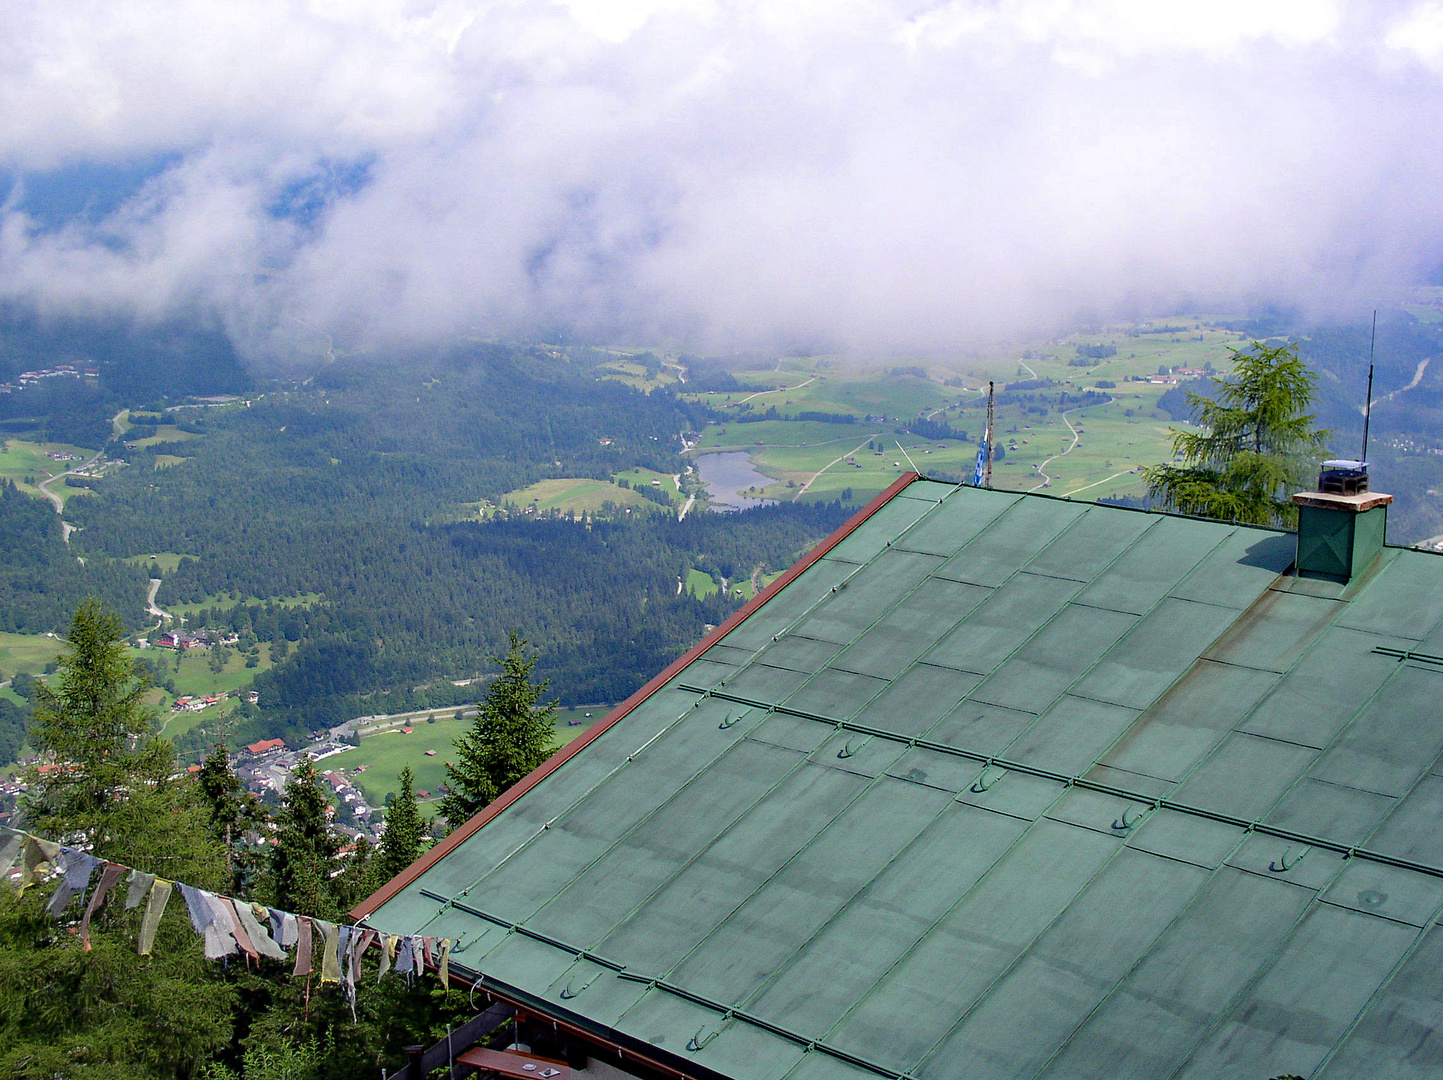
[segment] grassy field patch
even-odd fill
[[[414,773],[416,790],[425,790],[434,798],[445,777],[444,766],[454,753],[454,741],[470,728],[471,720],[454,720],[454,710],[437,710],[434,724],[422,719],[412,724],[412,733],[406,736],[399,728],[364,736],[358,747],[326,759],[322,768],[343,769],[349,775],[361,765],[367,769],[351,778],[373,805],[382,806],[387,793],[399,789],[398,777],[402,768],[409,765]],[[604,717],[610,708],[602,706],[584,710],[563,710],[557,717],[557,748],[582,735],[588,726]],[[435,751],[434,756],[427,756],[428,749]]]
[[[538,510],[557,510],[578,513],[593,513],[602,511],[608,502],[617,507],[656,507],[637,492],[606,481],[583,478],[561,478],[541,481],[508,494],[502,501],[518,509],[534,507]]]
[[[234,650],[219,674],[210,670],[210,653],[190,649],[180,657],[179,671],[176,666],[178,653],[160,649],[130,650],[131,655],[145,659],[162,667],[167,677],[174,681],[175,694],[165,693],[160,701],[158,711],[166,738],[174,738],[197,727],[210,724],[234,711],[238,703],[238,691],[248,688],[257,674],[273,666],[268,642],[259,645],[259,662],[256,667],[246,668],[244,653]],[[177,696],[203,697],[223,692],[229,695],[225,701],[205,709],[178,713],[169,711],[171,705]]]
[[[181,553],[169,552],[158,552],[150,555],[137,555],[124,558],[120,561],[143,567],[149,566],[151,562],[155,562],[163,573],[169,573],[176,569],[183,558],[192,557]]]
[[[704,599],[718,592],[720,587],[718,582],[709,574],[693,567],[688,572],[684,587],[686,591],[691,593],[699,598]]]
[[[158,425],[156,434],[126,444],[138,448],[145,448],[159,443],[172,442],[182,442],[202,438],[203,436],[193,432],[184,431],[174,425]]]
[[[39,495],[35,485],[26,483],[27,476],[40,481],[78,466],[93,456],[94,450],[63,443],[33,442],[11,438],[0,438],[0,480],[11,480],[26,494]],[[62,498],[78,489],[68,489],[58,482],[53,488]],[[49,456],[51,453],[68,456],[68,460],[58,460]]]
[[[257,597],[253,596],[237,597],[227,594],[211,594],[198,603],[171,604],[167,602],[165,596],[165,586],[163,582],[157,594],[157,604],[162,608],[176,615],[188,617],[203,609],[213,607],[228,608],[238,603],[253,604],[271,604],[284,608],[314,605],[324,601],[324,595],[317,593],[308,593],[290,597]]]
[[[649,488],[654,492],[659,491],[665,494],[675,503],[681,499],[676,477],[671,474],[663,473],[643,468],[638,468],[616,473],[613,479],[619,482],[624,481],[633,489]]]
[[[7,678],[17,673],[37,675],[43,671],[44,667],[57,658],[64,649],[64,642],[57,637],[42,634],[28,635],[0,632],[0,677]]]

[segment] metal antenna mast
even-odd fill
[[[1360,460],[1366,463],[1369,434],[1374,368],[1374,349],[1376,338],[1376,309],[1374,309],[1372,321],[1372,330],[1370,341],[1369,367],[1364,417],[1365,419]]]
[[[994,382],[989,381],[986,427],[986,452],[982,486],[990,489],[992,485],[992,473],[994,457]]]

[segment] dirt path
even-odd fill
[[[103,449],[98,451],[89,459],[80,465],[53,475],[37,484],[37,488],[54,506],[57,514],[63,513],[64,501],[61,496],[50,490],[49,486],[56,481],[78,473],[98,461],[103,455]],[[68,544],[68,532],[65,540]]]
[[[833,460],[812,476],[796,493],[792,501],[796,502],[810,487],[812,483],[831,467],[853,455],[868,444],[871,440],[882,434],[878,432],[870,435],[853,449]]]
[[[1042,482],[1028,490],[1036,491],[1048,485],[1052,479],[1045,471],[1046,467],[1054,461],[1071,453],[1078,444],[1081,437],[1068,418],[1069,414],[1112,403],[1116,400],[1109,395],[1108,401],[1091,406],[1080,406],[1064,411],[1061,416],[1072,436],[1070,444],[1061,452],[1046,459],[1037,467],[1038,473],[1042,478]]]
[[[165,620],[172,620],[174,616],[155,605],[155,599],[162,579],[156,578],[151,578],[146,599],[147,613],[155,617]]]
[[[64,501],[61,496],[50,490],[49,485],[68,476],[73,475],[89,467],[103,456],[103,447],[89,459],[80,465],[49,477],[36,485],[38,491],[50,501],[58,514],[63,514]],[[111,425],[116,437],[123,435],[124,430],[121,426],[121,417],[125,415],[126,410],[121,410],[111,418]],[[75,527],[62,521],[64,543],[68,544],[70,533]]]
[[[1134,470],[1128,469],[1111,475],[1099,481],[1073,489],[1064,493],[1063,497],[1070,497],[1075,494],[1101,485],[1119,477],[1131,474]]]
[[[819,376],[813,375],[811,378],[795,386],[787,387],[781,387],[769,390],[756,392],[727,407],[736,407],[757,397],[769,394],[790,391],[802,388],[816,381]]]

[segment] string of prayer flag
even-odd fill
[[[90,925],[128,871],[124,910],[145,905],[137,941],[138,955],[150,956],[159,924],[173,891],[180,890],[193,931],[202,938],[206,958],[221,959],[242,953],[249,960],[292,962],[292,977],[308,977],[314,973],[313,955],[317,934],[321,945],[320,983],[340,985],[354,1010],[362,958],[374,943],[380,953],[377,982],[391,970],[409,981],[429,968],[435,969],[444,989],[449,986],[449,956],[456,941],[428,936],[384,934],[365,927],[330,922],[207,891],[182,882],[175,882],[12,828],[0,826],[0,880],[9,879],[19,863],[15,886],[18,895],[44,881],[57,884],[44,909],[51,918],[59,918],[79,896],[85,902],[78,932],[84,950],[91,950]],[[89,886],[97,868],[101,871],[93,892]]]

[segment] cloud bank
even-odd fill
[[[674,341],[716,350],[803,340],[867,349],[954,347],[1047,327],[1078,316],[1184,303],[1283,302],[1350,314],[1443,263],[1443,4],[1281,0],[953,0],[937,3],[878,0],[490,0],[315,0],[66,2],[40,6],[4,0],[0,60],[0,198],[0,297],[53,313],[214,314],[256,359],[279,361],[308,333],[348,345],[529,332]],[[99,168],[131,179],[58,215],[44,193]]]

